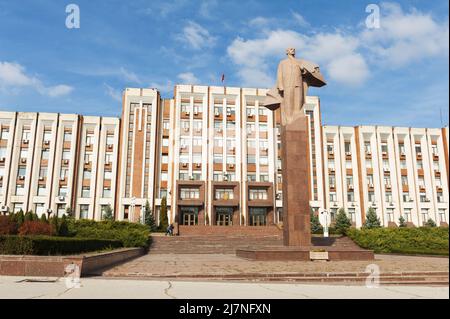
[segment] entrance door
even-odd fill
[[[233,218],[233,208],[229,207],[217,207],[216,210],[216,225],[221,226],[231,226],[233,223],[232,216]]]
[[[250,226],[266,226],[267,224],[267,209],[265,208],[250,208],[249,212],[250,218]]]
[[[181,224],[184,225],[189,226],[193,226],[198,224],[198,208],[192,207],[182,207],[181,210],[181,219],[182,217]]]

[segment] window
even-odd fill
[[[437,202],[440,203],[444,203],[444,198],[443,193],[444,192],[441,191],[437,192]]]
[[[8,140],[9,138],[9,129],[3,128],[2,130],[1,128],[0,135],[0,140]]]
[[[266,156],[260,156],[259,160],[259,164],[262,165],[267,165],[269,164],[268,159],[268,157]]]
[[[383,155],[387,155],[388,153],[388,147],[387,142],[382,142],[381,147],[381,151]]]
[[[57,216],[61,217],[62,216],[66,213],[66,205],[64,204],[58,204],[57,207]]]
[[[236,127],[236,123],[233,121],[228,121],[227,120],[226,125],[227,130],[232,130],[234,131]]]
[[[247,107],[246,112],[247,116],[250,117],[254,116],[255,114],[255,108],[251,107]]]
[[[26,195],[25,194],[25,190],[24,185],[18,185],[20,184],[16,185],[15,195],[20,196]]]
[[[391,187],[391,180],[390,176],[385,176],[383,177],[384,181],[384,185],[387,187]]]
[[[112,180],[112,171],[104,171],[104,180]]]
[[[163,129],[165,130],[169,130],[170,128],[170,120],[165,120],[167,119],[163,120]]]
[[[168,173],[166,172],[162,172],[161,175],[161,181],[168,181]]]
[[[184,113],[189,112],[190,110],[190,103],[182,102],[181,105],[181,112]]]
[[[429,218],[428,215],[428,209],[421,209],[421,212],[422,222],[425,223],[427,222]]]
[[[14,213],[18,213],[19,211],[23,210],[23,203],[15,203],[13,207],[13,211]]]
[[[41,167],[39,171],[39,178],[45,178],[47,177],[48,169],[47,167]]]
[[[373,202],[375,202],[375,193],[373,191],[369,191],[368,194],[368,201],[372,203]]]
[[[355,196],[353,191],[349,191],[348,193],[347,191],[347,201],[350,202],[355,202]]]
[[[192,180],[200,180],[202,179],[202,175],[200,171],[193,171],[192,176]]]
[[[227,156],[226,160],[228,165],[233,165],[236,163],[236,159],[235,156]]]
[[[189,132],[190,126],[190,121],[188,120],[182,120],[181,122],[181,126],[182,132],[187,132],[185,133]]]
[[[6,148],[4,148],[0,147],[0,159],[4,159],[6,156]]]
[[[402,194],[403,203],[404,202],[406,203],[411,201],[409,193],[405,192]]]
[[[423,176],[419,176],[418,180],[418,184],[420,188],[425,188],[425,183],[424,178]]]
[[[251,123],[247,123],[246,126],[246,128],[247,134],[251,135],[255,130],[255,124]]]
[[[384,159],[383,162],[383,170],[389,172],[390,170],[389,160]]]
[[[335,164],[334,160],[329,160],[328,163],[328,167],[330,170],[334,170],[335,168]]]
[[[91,179],[91,175],[92,175],[90,170],[84,170],[83,173],[83,180],[89,180]],[[66,176],[67,172],[67,169],[66,171],[64,176]],[[107,172],[105,170],[105,176]]]
[[[37,195],[40,196],[46,196],[47,194],[47,187],[46,189],[45,185],[38,185],[38,191]]]
[[[189,173],[186,171],[180,171],[179,174],[179,179],[182,180],[189,180]]]
[[[356,222],[356,212],[355,208],[348,208],[348,212],[350,219],[352,223]]]
[[[371,146],[370,141],[365,141],[364,144],[364,150],[366,154],[371,154]]]
[[[31,137],[31,131],[28,129],[24,129],[22,132],[22,140],[25,141],[29,141]]]
[[[215,199],[218,200],[230,200],[234,199],[234,193],[232,189],[220,189],[220,188],[215,190]]]
[[[161,160],[162,164],[168,164],[169,159],[168,155],[162,155]]]
[[[214,147],[217,147],[222,148],[223,146],[223,139],[221,138],[214,138]]]
[[[387,216],[387,221],[390,222],[394,222],[394,210],[390,208],[388,208],[386,212]]]
[[[64,152],[63,150],[62,156],[62,160],[70,160],[70,151],[65,150]]]
[[[23,159],[27,159],[28,157],[28,149],[21,149],[20,152],[20,158]]]
[[[223,162],[223,155],[221,154],[214,154],[213,159],[213,163],[216,164],[222,164]]]
[[[405,208],[404,210],[404,214],[403,216],[405,220],[405,222],[410,222],[412,221],[411,216],[412,209],[408,208]]]
[[[35,206],[35,213],[39,216],[43,216],[41,215],[45,214],[45,207],[43,203],[37,203]]]
[[[89,205],[80,205],[80,219],[88,219],[89,211]]]
[[[266,132],[268,131],[268,127],[267,124],[260,123],[259,126],[260,133],[261,132]]]
[[[432,149],[432,153],[434,156],[438,156],[438,149],[437,145],[433,144],[431,148]]]
[[[393,200],[392,192],[386,192],[385,195],[385,202],[387,203],[391,203]]]
[[[48,149],[44,149],[43,151],[42,149],[41,160],[47,160],[49,159],[49,155],[50,153]]]
[[[167,189],[163,188],[160,189],[160,194],[159,198],[163,198],[165,197],[167,198],[168,193]]]
[[[417,155],[421,155],[422,153],[421,149],[421,145],[420,144],[416,144],[415,149],[415,151]]]
[[[72,138],[72,133],[68,131],[66,131],[64,132],[63,141],[66,142],[71,142]]]
[[[331,188],[335,188],[336,186],[336,179],[335,175],[329,175],[329,187]]]
[[[215,104],[214,107],[214,112],[215,116],[217,116],[222,115],[223,111],[223,107],[222,105],[224,104]]]
[[[433,161],[433,169],[435,172],[439,172],[440,171],[439,162],[440,161]]]
[[[182,200],[195,199],[199,199],[200,197],[200,192],[199,188],[181,188],[180,191],[180,199]]]
[[[216,172],[213,172],[213,180],[217,182],[223,181],[223,173],[218,171],[214,171]]]
[[[86,136],[86,146],[90,146],[94,144],[94,135],[90,133],[89,132]]]
[[[216,132],[221,132],[223,127],[223,125],[222,121],[214,121],[214,128]]]
[[[399,143],[399,151],[400,155],[406,155],[406,151],[404,143]]]
[[[169,139],[168,138],[164,138],[163,137],[162,142],[163,147],[168,147],[169,145]]]
[[[18,177],[25,177],[26,175],[26,167],[19,167],[18,170]]]
[[[260,106],[258,111],[259,113],[259,115],[266,116],[268,112],[267,108],[262,106]]]
[[[267,189],[250,189],[249,192],[249,200],[267,200],[268,198],[268,196]]]
[[[247,157],[247,164],[256,164],[256,160],[255,155],[252,155],[248,154]]]
[[[200,153],[193,153],[193,163],[197,164],[201,164],[202,162],[202,154]]]
[[[349,141],[345,141],[344,146],[345,151],[346,155],[352,154],[351,153],[351,142]]]
[[[202,131],[202,121],[200,120],[194,120],[193,123],[193,127],[194,131],[198,133]]]
[[[350,169],[354,168],[352,166],[352,161],[350,160],[346,160],[345,165],[346,169]]]
[[[374,187],[374,182],[373,175],[367,175],[367,183],[369,188],[370,186],[370,188]]]
[[[353,176],[347,176],[346,179],[347,186],[354,186],[354,183]]]
[[[426,194],[420,194],[420,202],[424,203],[428,202],[428,200]]]
[[[329,194],[329,198],[330,202],[336,202],[337,200],[337,196],[335,192],[330,192]]]
[[[202,113],[203,111],[203,104],[201,103],[195,103],[194,106],[194,114]]]
[[[442,223],[446,223],[446,210],[444,209],[439,209],[438,213],[439,217],[439,221]]]
[[[368,159],[365,160],[365,165],[366,169],[372,169],[373,167],[372,160]]]
[[[90,187],[88,186],[83,186],[82,189],[81,197],[84,198],[89,198],[90,196]]]
[[[423,169],[423,161],[421,160],[417,160],[417,169]]]
[[[112,163],[113,158],[112,154],[106,153],[105,158],[105,164],[107,164],[107,165]]]
[[[58,193],[58,196],[64,197],[67,196],[68,191],[67,186],[60,186]]]
[[[331,155],[334,154],[334,144],[330,142],[328,142],[327,145],[327,153]]]
[[[68,178],[68,169],[66,168],[61,168],[60,171],[60,178],[61,180],[65,180],[66,178],[67,176]]]
[[[409,184],[408,181],[408,176],[404,175],[402,175],[401,178],[402,185],[407,186]]]
[[[248,173],[247,176],[247,181],[252,182],[256,182],[256,174],[252,173]]]
[[[260,181],[263,182],[269,182],[269,175],[267,174],[260,174]]]
[[[107,134],[106,139],[106,144],[109,145],[114,145],[115,143],[114,139],[114,135],[110,134]]]
[[[407,165],[406,160],[402,160],[401,159],[400,164],[401,169],[407,169]]]
[[[104,186],[103,191],[102,197],[105,198],[111,198],[111,188],[109,187],[105,187]]]

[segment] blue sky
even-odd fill
[[[441,127],[441,122],[448,126],[449,83],[448,0],[429,1],[423,0],[373,3],[380,5],[380,29],[367,29],[365,22],[367,15],[365,8],[371,1],[350,0],[242,1],[226,0],[121,1],[115,0],[71,1],[79,6],[81,15],[81,29],[66,29],[66,1],[38,0],[19,1],[0,0],[0,110],[75,113],[87,115],[120,116],[121,107],[120,96],[124,87],[158,87],[164,97],[171,97],[176,83],[191,83],[220,86],[221,73],[225,73],[227,86],[269,87],[273,85],[277,63],[284,55],[284,48],[291,46],[297,47],[298,56],[319,63],[329,85],[320,89],[311,89],[310,95],[320,95],[324,125],[381,125],[427,127]]]

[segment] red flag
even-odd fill
[[[221,80],[223,84],[225,80],[225,74],[222,74]]]

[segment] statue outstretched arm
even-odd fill
[[[284,91],[283,80],[283,75],[282,73],[281,62],[278,67],[277,76],[277,81],[276,86],[279,91]]]

